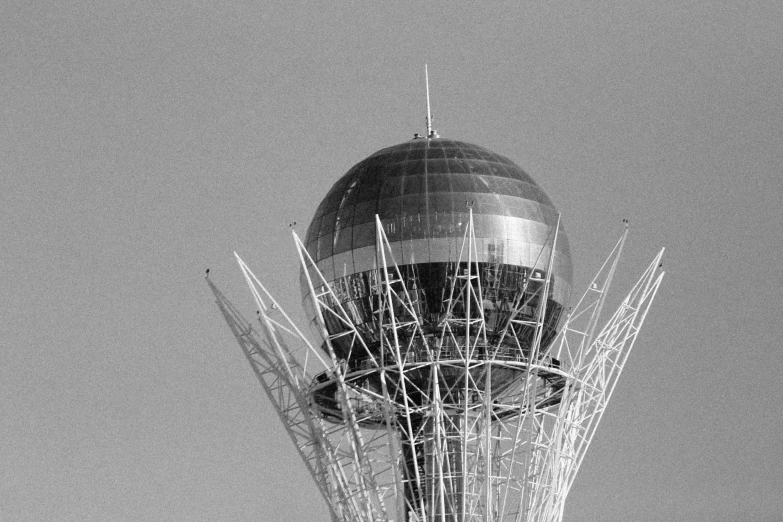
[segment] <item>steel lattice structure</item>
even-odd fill
[[[258,307],[258,325],[246,320],[208,278],[221,311],[329,507],[333,521],[560,521],[563,515],[564,502],[663,277],[660,251],[605,325],[598,330],[599,317],[627,235],[627,228],[576,306],[572,308],[553,342],[541,343],[544,320],[558,227],[554,229],[536,266],[545,277],[528,279],[525,288],[503,314],[488,315],[482,305],[491,288],[482,288],[482,281],[492,281],[487,265],[479,266],[471,212],[436,336],[424,333],[417,303],[400,272],[380,219],[376,217],[376,263],[373,292],[380,350],[367,348],[367,333],[358,331],[350,310],[343,306],[294,231],[294,239],[313,302],[324,345],[313,345],[240,258],[236,257]],[[338,357],[333,345],[337,340],[350,346],[350,357]],[[326,324],[340,324],[339,333],[330,335]],[[534,316],[522,313],[536,303]]]

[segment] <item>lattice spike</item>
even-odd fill
[[[373,320],[358,327],[331,287],[342,283],[326,281],[297,235],[293,235],[324,341],[321,349],[312,346],[242,261],[238,261],[259,308],[260,331],[253,329],[209,282],[223,314],[329,506],[333,520],[377,522],[561,521],[568,493],[663,277],[659,253],[605,326],[598,331],[597,323],[628,232],[624,233],[551,344],[541,347],[559,226],[554,229],[541,251],[551,248],[540,268],[548,274],[531,297],[526,288],[518,294],[501,335],[489,337],[484,295],[501,274],[490,262],[481,269],[471,210],[439,324],[427,331],[413,292],[408,287],[412,269],[400,270],[380,219],[376,219],[376,262],[373,274]],[[290,342],[323,366],[315,375],[295,360]],[[535,297],[542,303],[531,318],[519,312]],[[532,336],[520,342],[520,332],[532,332]]]

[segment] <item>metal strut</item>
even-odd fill
[[[626,239],[626,230],[552,342],[542,340],[559,226],[555,227],[517,297],[502,316],[487,317],[485,305],[492,298],[497,270],[490,262],[481,270],[471,211],[438,326],[425,331],[415,292],[398,266],[380,220],[376,217],[376,268],[371,276],[376,307],[372,334],[355,323],[314,261],[295,232],[294,239],[322,338],[322,346],[313,346],[238,256],[237,260],[258,307],[258,326],[246,321],[208,278],[208,282],[222,313],[325,500],[334,521],[391,522],[560,521],[568,493],[663,278],[659,252],[605,325],[598,329],[598,321]],[[488,335],[488,321],[504,321],[498,335]],[[535,300],[541,304],[532,318],[525,312]],[[367,336],[378,340],[368,346]],[[482,289],[482,274],[489,285]]]

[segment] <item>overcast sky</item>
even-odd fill
[[[618,299],[660,247],[667,246],[666,277],[566,505],[566,521],[783,521],[783,321],[783,181],[783,2],[729,0],[492,2],[465,8],[450,2],[321,3],[307,2],[12,1],[0,2],[0,282],[0,519],[20,521],[229,521],[328,520],[325,507],[225,324],[203,280],[205,268],[229,297],[251,315],[254,308],[231,253],[236,249],[294,315],[301,318],[297,268],[288,223],[297,221],[302,234],[320,200],[339,177],[365,156],[424,131],[424,62],[429,64],[434,124],[442,136],[479,144],[513,159],[537,180],[561,212],[572,246],[576,288],[582,290],[621,233],[623,217],[631,221],[631,235],[614,289]]]

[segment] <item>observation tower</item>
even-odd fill
[[[301,267],[300,290],[310,323],[309,336],[294,323],[238,255],[237,260],[257,305],[256,321],[248,321],[207,278],[222,313],[325,500],[333,520],[374,522],[561,521],[564,501],[663,277],[660,251],[602,329],[597,323],[627,235],[627,227],[582,297],[571,306],[572,268],[568,241],[559,212],[534,180],[511,160],[480,146],[440,137],[428,125],[426,135],[380,150],[357,164],[335,183],[315,212],[304,239],[292,232]]]

